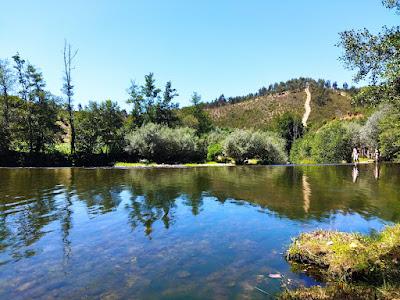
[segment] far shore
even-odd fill
[[[43,168],[48,169],[71,168],[79,168],[102,169],[181,169],[194,168],[217,167],[287,167],[310,166],[349,166],[360,165],[372,164],[376,163],[372,160],[366,160],[356,163],[358,164],[345,162],[339,163],[310,163],[290,164],[292,163],[284,164],[272,164],[268,165],[251,162],[247,164],[239,165],[232,163],[218,163],[214,162],[200,163],[170,164],[148,163],[134,163],[118,162],[112,165],[108,165],[100,166],[102,165],[93,166],[89,165],[85,166],[62,165],[58,165],[50,166],[52,165],[20,166],[0,166],[0,169],[4,169]],[[392,162],[380,162],[383,163],[394,163]]]
[[[276,166],[284,167],[287,166],[332,166],[339,165],[337,166],[346,165],[356,165],[355,163],[325,163],[319,164],[315,163],[307,164],[278,164],[266,165],[251,163],[249,164],[237,165],[233,163],[198,163],[176,164],[167,164],[147,163],[149,164],[141,163],[116,163],[113,168],[122,169],[148,169],[167,168],[165,169],[172,168],[185,168],[208,167],[224,167],[247,166],[253,166],[251,167],[257,166],[262,167],[269,166],[267,167]],[[372,160],[368,160],[366,161],[362,161],[357,163],[357,165],[361,165],[376,163]]]

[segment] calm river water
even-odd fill
[[[292,272],[283,255],[293,237],[302,232],[322,228],[368,233],[390,223],[400,221],[400,165],[383,164],[378,167],[374,165],[350,166],[265,167],[228,167],[175,169],[0,169],[0,299],[7,299],[267,299],[280,292],[283,287],[309,286],[318,283],[305,275]],[[269,278],[271,274],[280,274],[282,278]]]

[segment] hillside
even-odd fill
[[[277,94],[264,96],[255,97],[254,99],[233,104],[228,104],[216,107],[208,107],[207,110],[214,124],[219,127],[267,129],[272,126],[274,119],[286,112],[292,112],[302,117],[305,111],[304,106],[306,99],[306,93],[303,89],[302,91],[285,92]],[[357,114],[356,110],[351,104],[351,98],[345,92],[329,89],[325,89],[321,94],[321,91],[311,88],[311,112],[307,123],[309,127],[319,126],[326,121],[336,118],[341,119],[351,115]]]

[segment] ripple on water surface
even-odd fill
[[[282,256],[292,238],[302,232],[321,228],[368,232],[381,229],[383,225],[400,221],[399,166],[389,165],[359,166],[356,173],[352,166],[260,167],[125,170],[111,169],[0,169],[0,299],[52,298],[138,298],[142,299],[171,298],[265,299],[265,295],[275,295],[285,286],[312,285],[318,283],[305,275],[292,272]]]

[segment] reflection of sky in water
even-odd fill
[[[0,255],[0,299],[54,298],[178,298],[237,298],[266,299],[256,287],[272,295],[281,290],[281,285],[290,282],[291,286],[316,284],[313,280],[301,274],[292,273],[282,255],[292,238],[302,232],[320,228],[338,230],[368,232],[381,229],[384,224],[397,220],[400,210],[398,202],[399,196],[396,185],[400,179],[397,167],[382,166],[381,178],[377,181],[371,168],[359,166],[360,172],[355,184],[352,180],[352,167],[298,168],[240,168],[228,170],[164,170],[159,172],[152,170],[64,170],[0,171],[1,234]],[[267,278],[272,272],[284,275],[282,280]]]

